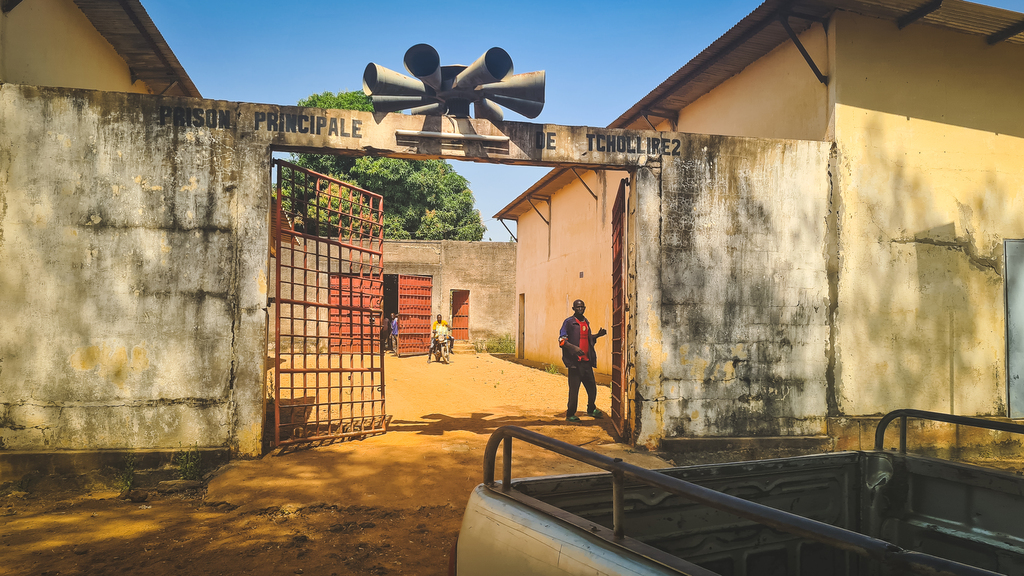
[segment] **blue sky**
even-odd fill
[[[544,2],[529,0],[514,2],[344,2],[324,0],[278,1],[142,0],[146,9],[204,98],[289,105],[315,92],[360,90],[363,69],[370,61],[403,73],[402,56],[411,45],[428,42],[438,50],[442,65],[471,63],[491,46],[503,47],[512,57],[516,73],[546,70],[546,106],[536,122],[604,127],[760,4],[757,0],[610,2]],[[455,169],[469,180],[486,227],[485,239],[508,241],[508,232],[490,217],[547,172],[544,168],[454,162]],[[1024,0],[990,0],[982,3],[1024,13]],[[526,120],[506,111],[507,120]]]

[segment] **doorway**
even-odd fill
[[[470,291],[466,290],[453,290],[451,299],[452,319],[452,335],[456,340],[469,341],[469,307]]]

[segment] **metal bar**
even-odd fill
[[[647,112],[642,114],[643,119],[647,122],[651,129],[657,131],[657,129],[650,120]]]
[[[582,178],[577,171],[575,167],[571,167],[571,169],[576,176],[579,180],[593,197],[596,201],[600,198],[596,195]]]
[[[808,21],[816,22],[823,25],[823,26],[827,26],[829,19],[825,16],[817,16],[805,13],[794,11],[787,11],[785,15]]]
[[[503,476],[502,491],[507,492],[511,489],[511,477],[512,455],[512,436],[506,436],[503,445]]]
[[[172,88],[179,83],[177,79],[175,79],[166,87],[159,94],[159,95],[163,95],[164,94]]]
[[[907,416],[901,416],[900,441],[900,451],[902,454],[906,454],[907,446]]]
[[[1008,39],[1024,31],[1024,20],[1023,20],[987,37],[986,41],[989,45],[993,45]]]
[[[613,505],[613,534],[616,539],[622,539],[624,536],[624,509],[625,489],[624,485],[625,481],[624,474],[619,470],[612,471],[612,481],[613,495],[612,499]],[[616,458],[615,462],[621,462],[621,459]]]
[[[515,242],[519,242],[518,241],[516,237],[507,226],[501,218],[498,218],[499,223],[501,223],[506,230],[508,232]]]
[[[308,369],[304,368],[288,368],[284,369],[280,369],[281,373],[298,374],[332,373],[337,370],[326,368],[320,369],[312,368]],[[350,367],[345,369],[346,372],[355,373],[364,373],[379,372],[379,369],[376,369],[364,367]],[[352,356],[357,356],[358,354],[353,353]]]
[[[478,141],[508,143],[510,142],[510,137],[504,136],[498,136],[471,134],[449,133],[426,131],[400,130],[395,131],[396,136],[435,138],[453,140]]]
[[[912,23],[920,19],[937,10],[941,7],[943,0],[933,0],[898,18],[896,22],[899,29],[903,29]]]
[[[876,428],[874,450],[883,450],[884,436],[887,427],[895,418],[901,418],[901,423],[908,417],[938,421],[942,422],[1008,432],[1024,434],[1024,425],[964,416],[953,415],[921,410],[909,409],[899,409],[891,412],[883,416]]]
[[[785,14],[779,14],[778,19],[780,23],[796,46],[820,82],[825,85],[828,85],[828,77],[822,74],[789,24]]]
[[[274,240],[276,253],[275,262],[275,290],[274,295],[278,300],[275,306],[275,361],[276,367],[274,373],[274,446],[280,446],[280,436],[281,416],[280,412],[281,396],[281,373],[280,369],[283,361],[281,351],[281,316],[282,312],[280,300],[281,294],[281,276],[282,266],[281,262],[283,255],[282,243],[283,211],[282,185],[283,173],[282,167],[278,164],[277,171],[277,200],[274,204],[275,212],[274,216],[277,222],[277,234]]]
[[[353,438],[382,433],[386,432],[386,418],[379,416],[376,418],[383,418],[381,427],[377,428],[364,429],[359,431],[307,437],[306,438],[286,440],[279,442],[278,446],[283,446],[307,443],[317,441],[324,441],[345,438]]]
[[[526,198],[535,211],[542,219],[546,224],[550,226],[550,222],[541,214],[535,205],[534,205],[530,196],[527,196]]]
[[[484,457],[484,484],[494,491],[494,469],[498,444],[509,441],[513,437],[607,471],[621,473],[623,477],[635,480],[708,506],[764,525],[774,529],[855,553],[879,561],[891,569],[926,574],[947,572],[951,574],[994,576],[996,573],[921,553],[906,550],[882,540],[742,499],[663,474],[623,462],[529,430],[514,426],[502,426],[493,432],[486,447]],[[510,481],[506,479],[501,488],[502,493],[511,490]],[[510,459],[506,459],[506,478],[510,477]]]

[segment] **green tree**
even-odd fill
[[[448,162],[440,160],[405,160],[390,158],[333,156],[312,154],[297,154],[293,159],[297,165],[328,175],[382,195],[384,199],[385,223],[385,237],[389,239],[412,239],[480,241],[486,229],[482,224],[479,211],[474,209],[474,199],[467,180],[458,174]],[[368,111],[373,112],[372,104],[367,96],[358,92],[326,92],[315,94],[298,102],[300,106]]]

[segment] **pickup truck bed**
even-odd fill
[[[515,574],[624,574],[761,575],[990,574],[1024,574],[1024,479],[1019,475],[894,451],[853,451],[781,459],[681,467],[650,472],[525,430],[508,427],[495,432],[489,454],[504,440],[507,463],[513,436],[612,471],[604,473],[511,480],[508,465],[502,482],[493,482],[494,456],[485,465],[485,483],[476,488],[468,505],[458,543],[457,572],[460,576]]]

